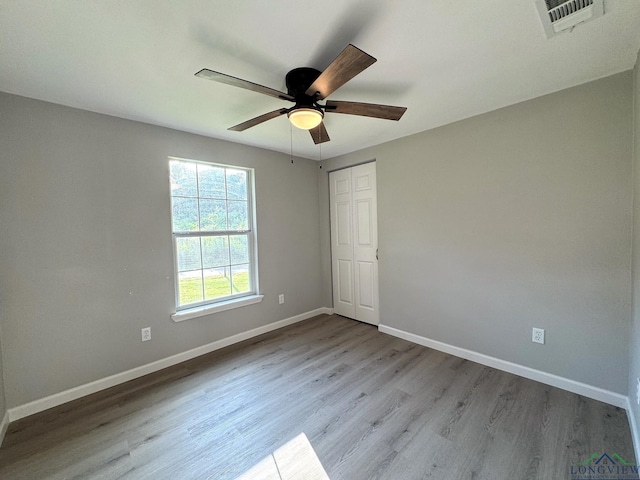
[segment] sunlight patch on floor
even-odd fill
[[[330,480],[307,438],[303,432],[294,438],[255,465],[235,480]]]

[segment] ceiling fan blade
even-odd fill
[[[228,128],[228,130],[233,131],[243,131],[247,129],[274,118],[278,117],[287,113],[289,109],[279,109],[259,116],[239,124],[232,127]]]
[[[322,121],[318,126],[314,128],[309,130],[310,133],[313,140],[316,145],[322,143],[330,141],[326,128]]]
[[[294,97],[283,92],[264,86],[255,83],[218,72],[207,69],[202,69],[194,75],[198,77],[237,87],[264,94],[273,97],[291,101],[294,101]]]
[[[391,106],[356,102],[340,101],[327,101],[325,107],[325,112],[330,113],[338,113],[363,116],[391,120],[399,120],[403,115],[407,109],[406,107]]]
[[[313,96],[320,100],[326,98],[333,92],[374,63],[378,60],[364,52],[351,44],[349,44],[318,77],[306,91],[306,95]]]

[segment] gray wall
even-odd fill
[[[640,419],[640,407],[637,402],[636,393],[637,382],[640,377],[640,130],[640,52],[633,73],[633,86],[634,104],[633,123],[634,145],[634,173],[633,177],[634,183],[634,216],[633,223],[634,227],[633,244],[633,313],[630,346],[629,398],[636,427],[635,438],[640,440],[640,431],[637,430]],[[640,453],[640,445],[636,445],[636,451]]]
[[[628,364],[631,309],[630,275],[632,206],[631,119],[632,74],[627,72],[324,162],[320,174],[323,292],[324,303],[331,304],[327,171],[373,159],[377,160],[381,324],[619,393],[627,394]],[[531,328],[546,328],[546,346],[531,343]]]
[[[0,237],[0,315],[2,326],[7,407],[11,408],[229,336],[321,307],[321,288],[317,176],[317,163],[299,159],[292,165],[286,155],[0,93],[0,223],[2,230]],[[167,156],[226,163],[255,168],[260,290],[266,296],[262,303],[175,324],[169,317],[175,310]],[[140,342],[140,328],[152,327],[152,341]],[[286,304],[278,305],[277,294],[286,294]]]

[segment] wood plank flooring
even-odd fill
[[[264,335],[10,424],[0,455],[0,479],[236,479],[302,432],[306,435],[331,480],[388,479],[570,479],[570,466],[588,459],[593,452],[618,454],[628,462],[636,463],[625,410],[404,341],[378,332],[374,327],[337,316],[324,315]]]

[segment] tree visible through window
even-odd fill
[[[252,225],[251,170],[241,168],[180,160],[170,160],[172,212],[172,224],[176,267],[177,309],[216,302],[255,293],[252,264],[254,255],[253,248],[254,242]]]

